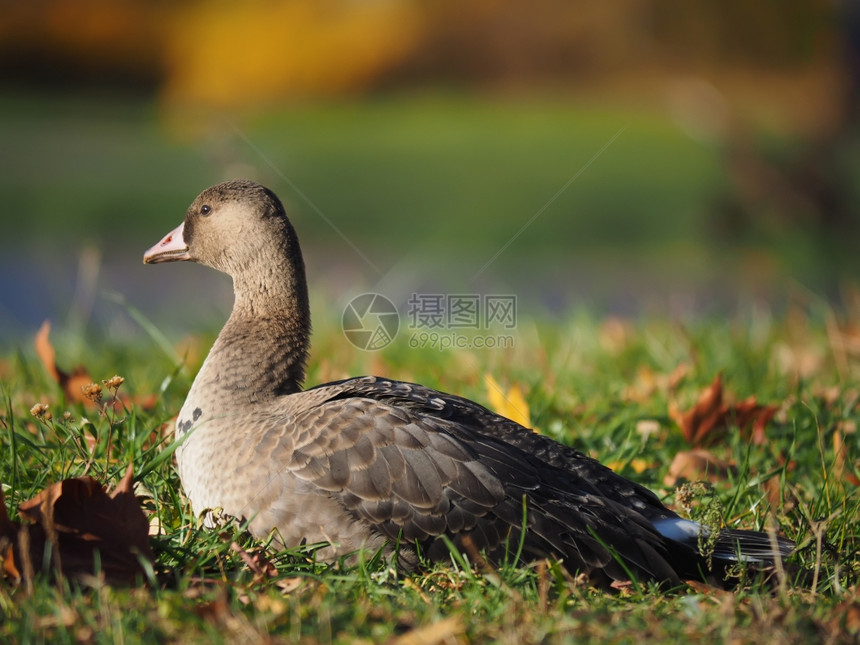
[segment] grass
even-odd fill
[[[162,529],[151,541],[156,555],[155,580],[136,589],[113,588],[97,582],[56,585],[40,576],[30,592],[0,581],[0,642],[274,642],[302,640],[313,643],[394,642],[678,642],[682,640],[751,643],[849,642],[857,637],[860,524],[860,466],[857,435],[860,358],[849,349],[858,312],[849,306],[837,312],[817,300],[798,297],[784,316],[751,307],[729,318],[682,321],[666,318],[604,319],[580,310],[554,321],[520,319],[513,349],[479,351],[414,349],[403,332],[391,346],[374,354],[353,349],[338,329],[339,314],[314,299],[316,319],[309,384],[367,372],[418,381],[487,403],[484,375],[490,373],[504,387],[520,384],[530,407],[532,423],[543,432],[597,456],[674,503],[673,490],[662,482],[673,457],[687,447],[668,415],[670,398],[686,409],[719,371],[729,392],[739,400],[751,395],[780,407],[763,446],[750,445],[737,430],[712,449],[738,466],[732,475],[714,483],[728,525],[762,529],[772,521],[800,546],[794,562],[816,573],[815,587],[790,584],[776,591],[752,579],[733,594],[691,586],[666,595],[644,584],[612,595],[575,583],[555,563],[490,570],[452,553],[451,562],[406,574],[371,556],[355,566],[317,564],[308,549],[269,554],[278,574],[257,576],[231,542],[254,554],[261,548],[233,526],[214,532],[199,527],[183,498],[172,460],[165,454],[164,425],[179,408],[212,336],[195,337],[176,350],[189,364],[178,368],[155,341],[113,346],[107,337],[86,339],[85,364],[96,380],[121,373],[132,401],[155,395],[151,408],[134,402],[115,415],[67,405],[28,347],[0,359],[3,410],[0,425],[0,482],[11,510],[57,479],[81,474],[92,457],[77,440],[89,433],[98,439],[90,472],[113,485],[132,461],[142,505]],[[53,411],[52,422],[37,421],[28,411],[39,400]],[[763,482],[773,476],[779,481],[771,507]],[[687,375],[672,389],[667,377],[683,364]],[[63,343],[57,347],[60,364],[70,367]],[[113,436],[110,462],[106,461],[108,434]]]
[[[742,249],[712,235],[709,207],[726,187],[719,149],[689,140],[665,116],[540,100],[497,102],[469,97],[394,97],[337,105],[299,107],[220,123],[202,140],[166,129],[152,101],[0,95],[0,191],[12,217],[5,228],[8,252],[18,258],[0,299],[0,479],[10,512],[53,482],[88,471],[112,486],[132,461],[142,504],[162,529],[152,540],[157,573],[150,585],[132,589],[35,581],[32,592],[0,582],[0,642],[270,641],[347,642],[677,642],[681,639],[744,642],[850,641],[858,635],[859,520],[857,407],[860,388],[856,298],[837,311],[806,293],[796,293],[775,310],[747,303],[729,317],[679,320],[663,315],[626,320],[604,317],[591,285],[625,286],[630,294],[649,289],[653,277],[694,285],[708,300],[745,290],[757,294],[755,267],[762,268],[768,296],[790,276],[812,284],[826,271],[826,245],[805,229],[786,229],[774,239],[752,239]],[[714,486],[727,525],[763,529],[772,521],[800,546],[795,561],[817,575],[815,586],[773,591],[754,580],[732,595],[690,587],[667,595],[645,586],[610,595],[574,583],[556,565],[486,570],[459,558],[411,575],[371,558],[357,566],[319,565],[308,550],[271,554],[278,575],[257,576],[230,542],[257,549],[236,527],[217,532],[201,529],[189,510],[168,452],[164,425],[176,414],[214,334],[207,333],[164,345],[159,327],[131,321],[135,334],[81,333],[55,321],[58,361],[67,369],[82,361],[96,381],[121,373],[133,402],[115,417],[66,403],[29,348],[6,337],[22,306],[38,324],[52,289],[65,290],[68,263],[49,271],[50,263],[90,242],[127,262],[177,223],[194,192],[228,175],[251,173],[272,186],[288,203],[303,242],[312,277],[321,275],[321,260],[352,258],[349,286],[378,279],[334,235],[314,209],[322,211],[381,268],[418,291],[425,276],[472,275],[625,124],[624,133],[499,259],[485,277],[507,286],[471,285],[463,292],[517,293],[522,307],[513,349],[464,351],[411,348],[407,328],[381,353],[360,352],[347,343],[339,327],[341,312],[314,297],[314,340],[308,385],[368,373],[415,381],[488,403],[484,374],[490,374],[504,387],[521,386],[538,430],[590,453],[674,503],[674,490],[663,482],[674,456],[688,448],[668,415],[670,400],[687,409],[718,372],[736,400],[751,396],[780,407],[763,446],[751,445],[735,430],[712,450],[737,467]],[[565,299],[550,318],[528,318],[529,304],[586,291],[599,305],[564,313]],[[28,413],[37,400],[49,405],[54,420],[45,424]],[[31,273],[48,273],[47,295],[28,281]],[[166,274],[146,274],[162,293],[170,288]],[[79,446],[87,435],[97,440],[95,455]],[[668,384],[680,365],[687,373],[675,389]],[[299,186],[313,206],[291,189],[281,174]],[[133,254],[118,240],[133,240]]]

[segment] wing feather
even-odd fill
[[[306,392],[317,402],[293,413],[293,422],[303,430],[292,445],[282,442],[282,460],[293,475],[337,498],[355,522],[365,522],[369,530],[392,539],[401,538],[413,542],[432,557],[447,557],[447,551],[436,538],[445,534],[462,547],[466,539],[498,561],[518,545],[521,536],[526,557],[558,556],[568,568],[620,579],[628,577],[625,568],[650,577],[674,581],[678,577],[669,563],[665,539],[655,530],[646,515],[672,514],[650,492],[620,477],[588,457],[527,430],[471,402],[408,384],[361,378]],[[523,523],[523,502],[526,508],[526,527]]]

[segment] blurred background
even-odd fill
[[[3,3],[0,24],[0,330],[4,347],[29,337],[45,317],[72,334],[106,333],[117,339],[140,334],[135,308],[168,331],[220,326],[231,305],[229,280],[196,266],[142,266],[141,253],[182,220],[186,206],[204,187],[238,175],[264,182],[282,197],[303,242],[315,308],[342,305],[364,290],[383,293],[404,309],[411,293],[517,294],[519,315],[560,316],[581,309],[601,314],[719,315],[750,304],[776,310],[798,295],[838,300],[858,282],[860,10],[849,0],[619,0],[601,3],[578,0],[256,0],[242,4],[211,0],[33,0]]]

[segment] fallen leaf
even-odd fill
[[[658,390],[659,387],[658,376],[650,367],[644,365],[639,367],[634,381],[626,387],[623,393],[623,397],[625,400],[637,403],[644,403],[651,399]]]
[[[763,445],[767,440],[765,429],[779,410],[779,406],[757,404],[755,396],[751,396],[732,407],[727,407],[726,415],[730,421],[733,416],[734,423],[744,431],[749,432],[751,441],[756,445]]]
[[[762,486],[765,493],[765,498],[772,509],[777,510],[781,510],[782,506],[781,502],[784,489],[779,475],[775,475],[762,482]]]
[[[45,320],[36,335],[34,343],[37,355],[48,373],[61,387],[68,402],[73,403],[83,403],[87,406],[96,407],[95,403],[85,398],[81,388],[94,381],[83,366],[76,367],[71,374],[62,370],[57,366],[55,351],[49,339],[51,326],[50,321]]]
[[[797,498],[794,496],[792,487],[787,487],[783,485],[783,478],[780,473],[776,473],[762,482],[762,487],[764,491],[766,499],[772,509],[778,510],[782,516],[788,513],[797,505]],[[785,478],[791,480],[790,474],[796,470],[797,464],[795,460],[787,460],[784,456],[780,455],[777,460],[780,466],[785,466],[785,471],[790,475]]]
[[[465,628],[459,616],[452,616],[411,630],[391,641],[395,645],[433,645],[445,642],[458,642],[465,639]]]
[[[860,602],[855,599],[850,599],[842,602],[832,609],[830,613],[831,618],[825,622],[825,626],[833,638],[854,637],[860,635]]]
[[[674,401],[670,402],[669,415],[678,425],[686,441],[692,445],[697,445],[708,435],[721,418],[722,398],[723,394],[721,374],[717,374],[712,384],[701,392],[694,407],[686,412],[681,412],[677,405]]]
[[[485,384],[492,409],[499,414],[527,428],[531,428],[529,407],[520,388],[515,384],[506,392],[490,374],[485,374]]]
[[[714,597],[734,598],[736,597],[732,591],[727,590],[693,579],[683,581],[699,594]]]
[[[95,385],[100,388],[84,366],[78,366],[70,373],[63,371],[56,363],[56,353],[50,341],[51,322],[45,319],[35,337],[34,344],[36,353],[48,373],[60,386],[68,403],[82,403],[85,407],[96,408],[101,407],[98,399],[86,394]],[[158,402],[157,394],[150,394],[134,398],[134,404],[145,410],[152,409]],[[105,399],[107,403],[118,410],[131,404],[132,400],[123,391],[116,396]]]
[[[218,625],[226,623],[230,616],[230,610],[228,601],[226,591],[223,591],[213,600],[196,605],[193,611],[200,618],[210,623]]]
[[[5,498],[2,489],[0,485],[0,562],[4,576],[12,579],[15,584],[21,580],[21,574],[16,566],[13,549],[15,542],[18,528],[17,525],[10,520],[5,504]]]
[[[270,578],[275,578],[278,574],[278,570],[265,554],[260,552],[251,555],[236,542],[234,540],[230,545],[231,550],[239,554],[241,558],[245,563],[254,573],[255,582],[260,582],[265,579]]]
[[[628,462],[626,461],[608,461],[605,465],[613,471],[618,472],[623,469],[627,464],[635,473],[640,474],[656,465],[641,458],[634,458]]]
[[[283,578],[276,581],[275,584],[284,594],[288,594],[299,588],[304,581],[304,579],[300,577],[291,577],[287,578]]]
[[[133,472],[130,464],[127,472],[114,490],[109,493],[94,479],[88,476],[64,480],[49,487],[35,497],[19,506],[20,515],[31,523],[19,528],[19,534],[26,531],[29,549],[19,549],[19,556],[36,563],[42,562],[46,545],[50,545],[52,565],[63,575],[72,579],[94,574],[97,562],[108,584],[132,584],[143,572],[142,560],[153,561],[148,535],[148,523],[133,493]]]
[[[679,480],[695,481],[704,480],[714,482],[723,479],[735,469],[733,465],[718,458],[708,450],[699,448],[680,452],[676,454],[664,478],[664,486],[675,486]]]
[[[651,400],[656,393],[661,392],[670,394],[674,392],[686,376],[691,370],[691,365],[687,363],[679,363],[670,374],[657,373],[646,365],[640,366],[633,382],[625,388],[623,396],[626,400],[638,403],[645,403]]]
[[[669,405],[669,416],[679,427],[686,441],[692,446],[701,446],[712,445],[722,438],[729,427],[735,425],[748,435],[754,444],[760,445],[766,442],[766,428],[779,410],[778,406],[758,404],[754,395],[734,405],[725,402],[721,373],[717,375],[713,382],[701,392],[695,406],[683,413],[674,399]]]
[[[668,389],[670,392],[674,392],[687,375],[692,369],[692,365],[689,363],[679,363],[670,375],[668,375],[667,384]]]
[[[1,485],[0,488],[0,538],[12,536],[14,533],[15,526],[10,519],[5,504],[5,498]]]

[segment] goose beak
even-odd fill
[[[184,222],[169,233],[160,241],[144,253],[143,260],[144,264],[151,264],[163,262],[192,260],[187,250],[189,250],[184,238]]]

